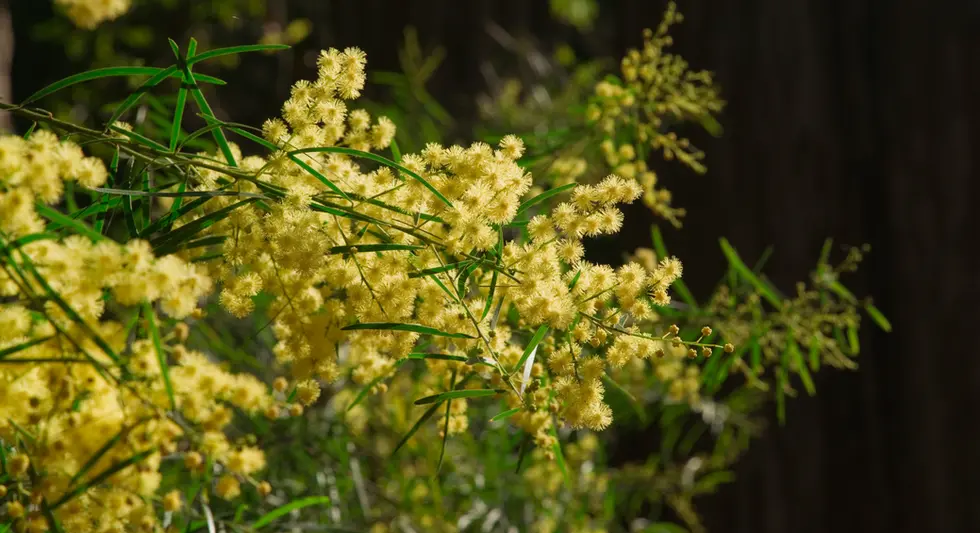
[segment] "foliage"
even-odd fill
[[[750,268],[724,238],[718,243],[730,266],[710,298],[699,303],[682,280],[682,262],[669,255],[659,231],[623,265],[597,265],[582,259],[589,237],[616,233],[624,223],[620,205],[639,199],[672,224],[682,215],[649,167],[657,153],[702,172],[701,153],[670,131],[677,123],[695,121],[712,129],[721,101],[708,73],[690,71],[681,59],[666,52],[668,25],[681,19],[671,5],[662,25],[621,63],[621,77],[601,77],[602,64],[558,63],[577,83],[541,81],[540,87],[565,86],[555,105],[534,106],[516,89],[484,105],[486,142],[444,146],[438,142],[451,122],[424,88],[441,55],[424,58],[411,32],[401,62],[406,75],[383,74],[408,129],[379,113],[355,107],[366,82],[365,55],[357,48],[321,52],[316,79],[296,81],[280,115],[257,127],[218,120],[199,84],[219,81],[197,72],[217,59],[280,48],[264,44],[205,50],[170,42],[172,68],[101,69],[67,78],[6,109],[35,124],[24,137],[0,137],[0,499],[7,502],[0,518],[29,531],[207,530],[442,531],[702,531],[694,499],[734,479],[730,468],[763,426],[765,405],[775,397],[779,416],[798,386],[814,394],[813,373],[823,366],[854,368],[861,306],[882,328],[890,328],[881,313],[846,290],[839,277],[857,267],[863,250],[850,249],[841,264],[831,264],[829,240],[809,281],[788,298],[764,277],[762,260]],[[128,98],[100,114],[97,130],[32,107],[55,94],[112,76],[148,76]],[[625,460],[617,451],[640,436],[652,441],[639,459]],[[125,122],[143,102],[152,108],[154,120]],[[179,79],[172,98],[154,96]],[[187,130],[194,114],[204,125]]]
[[[217,47],[223,42],[257,41],[263,44],[296,44],[305,40],[312,30],[310,21],[302,16],[289,17],[291,5],[284,1],[274,5],[265,0],[211,0],[204,2],[189,0],[53,0],[53,7],[63,15],[50,18],[30,29],[32,38],[55,45],[63,52],[63,68],[81,70],[103,67],[155,65],[172,61],[170,50],[159,45],[168,38],[184,40],[194,37],[204,47]],[[93,115],[103,113],[117,102],[114,97],[123,97],[136,88],[136,84],[120,87],[117,80],[98,80],[93,83],[76,86],[46,101],[46,107],[60,117],[77,122],[85,122]],[[210,63],[229,72],[239,66],[239,55],[231,54]],[[161,121],[160,116],[137,117],[136,121]]]

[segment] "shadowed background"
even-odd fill
[[[980,287],[980,259],[971,251],[977,239],[980,166],[980,3],[867,0],[744,0],[680,2],[686,21],[673,29],[677,51],[696,68],[713,69],[728,105],[720,117],[725,133],[719,139],[691,130],[692,141],[707,152],[708,175],[698,177],[677,165],[654,165],[679,205],[689,208],[684,229],[664,234],[671,251],[686,261],[685,275],[697,296],[705,296],[725,266],[715,241],[725,235],[750,263],[771,243],[775,250],[766,271],[785,290],[806,277],[827,235],[842,243],[873,245],[869,258],[846,283],[859,295],[870,294],[894,325],[894,333],[883,334],[866,321],[858,372],[820,372],[816,398],[801,397],[789,403],[786,428],[772,426],[737,467],[738,480],[699,504],[710,530],[719,533],[896,532],[980,532],[980,509],[974,501],[980,487],[976,394],[980,389],[980,363],[963,338],[976,324]],[[504,61],[500,48],[485,31],[488,20],[542,44],[570,40],[581,55],[615,57],[640,42],[641,29],[657,25],[666,2],[645,0],[602,1],[597,33],[587,40],[551,19],[545,1],[360,0],[288,3],[313,22],[314,34],[304,43],[312,48],[357,45],[367,51],[370,69],[398,70],[397,51],[405,25],[417,26],[423,46],[445,45],[448,55],[429,86],[464,125],[475,115],[474,95],[485,89],[480,63]],[[276,114],[292,79],[310,72],[303,62],[262,56],[246,58],[241,68],[223,74],[232,87],[245,83],[250,91],[218,90],[219,113],[253,124]],[[0,27],[5,3],[12,15],[16,44],[11,78],[15,101],[65,73],[63,54],[56,45],[31,42],[29,26],[52,15],[47,1],[0,0]],[[651,216],[642,206],[628,210],[626,226],[617,240],[597,242],[600,258],[648,245]],[[11,50],[0,31],[0,68]],[[182,37],[181,21],[160,21]],[[269,16],[287,18],[286,7],[278,6]]]

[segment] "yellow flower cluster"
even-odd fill
[[[96,187],[106,183],[107,173],[101,161],[95,158],[86,157],[76,144],[59,142],[57,136],[47,131],[37,131],[28,141],[16,136],[0,136],[0,178],[5,190],[0,190],[0,230],[12,237],[20,237],[44,231],[44,224],[33,209],[36,201],[52,204],[60,200],[64,190],[64,180],[70,179],[85,187]]]
[[[284,191],[284,198],[241,206],[207,231],[225,238],[219,260],[207,262],[211,275],[222,283],[220,302],[233,315],[243,317],[254,311],[253,299],[260,291],[276,297],[268,310],[277,342],[274,351],[279,361],[290,366],[294,379],[330,381],[347,374],[360,386],[390,374],[398,362],[415,349],[422,332],[433,331],[427,350],[468,362],[429,361],[432,393],[450,386],[448,375],[472,371],[495,387],[509,390],[508,403],[530,407],[513,418],[546,450],[553,442],[550,409],[573,427],[605,428],[611,421],[611,410],[603,401],[602,379],[607,361],[620,367],[630,354],[646,357],[656,353],[650,342],[618,343],[611,358],[600,353],[618,335],[643,337],[635,324],[621,330],[622,320],[643,321],[654,317],[649,303],[668,304],[667,288],[681,273],[679,260],[666,258],[653,273],[634,263],[617,270],[583,261],[583,238],[617,233],[624,221],[617,204],[633,202],[644,190],[634,179],[612,175],[596,184],[577,186],[569,199],[546,214],[536,214],[526,223],[526,240],[505,239],[503,229],[514,222],[533,180],[516,162],[525,150],[519,138],[506,135],[496,148],[481,142],[467,147],[430,144],[421,153],[405,155],[397,165],[365,170],[354,159],[388,146],[395,131],[392,122],[346,106],[363,89],[365,57],[359,49],[327,50],[320,55],[318,79],[296,82],[280,118],[266,121],[262,135],[279,149],[268,158],[242,157],[237,147],[230,148],[237,169],[254,175],[233,185],[243,194],[260,195],[270,186]],[[510,376],[527,340],[498,320],[501,310],[513,308],[521,318],[521,329],[546,325],[557,333],[544,349],[553,355],[548,365],[557,381],[542,388],[533,381],[546,371],[543,363],[533,363],[527,379]],[[450,434],[466,430],[465,401],[451,403]],[[204,192],[220,184],[218,170],[200,170],[195,188]],[[241,198],[226,196],[208,202],[209,212],[233,207]],[[585,361],[577,361],[581,342],[596,352]],[[574,342],[566,348],[559,332],[574,329]],[[581,172],[580,163],[569,163],[569,173]],[[390,328],[385,324],[408,324],[411,328]],[[485,389],[477,380],[465,386]]]
[[[230,374],[202,355],[182,347],[186,325],[153,342],[147,331],[158,331],[154,307],[176,320],[190,316],[213,285],[200,269],[174,256],[155,257],[148,242],[136,240],[123,245],[104,238],[75,235],[62,238],[46,231],[37,206],[59,202],[66,179],[87,187],[102,185],[108,175],[100,160],[85,157],[79,147],[45,131],[34,132],[27,141],[14,136],[0,137],[0,350],[4,355],[0,375],[0,442],[16,451],[9,471],[27,492],[8,491],[7,516],[23,515],[21,526],[44,530],[43,506],[50,508],[67,531],[102,532],[139,529],[152,532],[158,525],[151,501],[161,481],[159,468],[162,457],[188,444],[238,476],[248,476],[265,466],[261,450],[228,442],[222,430],[232,421],[231,405],[248,412],[262,412],[273,403],[263,384],[254,377]],[[126,308],[143,303],[143,313],[125,321]],[[173,358],[166,376],[160,363]]]
[[[691,146],[690,141],[667,129],[674,123],[690,120],[711,122],[711,114],[721,110],[723,105],[709,71],[691,71],[683,58],[665,51],[673,42],[668,32],[670,26],[684,19],[671,1],[657,31],[645,30],[643,48],[630,50],[621,61],[622,83],[604,80],[596,84],[594,97],[585,114],[608,137],[601,147],[606,161],[618,174],[637,178],[645,189],[644,202],[656,212],[676,224],[684,211],[671,207],[669,190],[657,188],[657,175],[647,168],[645,161],[647,149],[660,150],[666,160],[675,159],[699,173],[704,173],[703,152]]]
[[[131,0],[55,0],[56,4],[63,10],[76,26],[90,30],[107,21],[114,20],[130,9]]]
[[[445,292],[448,275],[418,275],[441,266],[447,255],[479,265],[471,278],[489,277],[490,271],[479,263],[500,241],[499,228],[513,221],[531,179],[516,163],[524,148],[517,137],[506,137],[497,149],[479,142],[468,147],[429,145],[421,154],[404,156],[400,172],[384,167],[368,172],[361,169],[347,153],[316,150],[324,148],[379,149],[388,146],[395,131],[390,121],[381,117],[372,126],[369,115],[360,109],[348,112],[342,99],[356,97],[363,84],[364,53],[354,49],[322,53],[318,80],[298,82],[283,109],[284,120],[272,119],[263,126],[265,137],[283,148],[267,160],[244,158],[239,167],[263,171],[258,179],[287,190],[287,198],[265,210],[257,206],[242,207],[211,231],[229,237],[224,244],[224,261],[212,266],[214,275],[225,283],[220,302],[234,315],[243,316],[252,310],[251,298],[261,290],[280,298],[273,327],[279,341],[275,351],[281,361],[291,363],[296,378],[319,377],[326,380],[336,378],[338,347],[349,347],[357,382],[366,382],[390,370],[392,363],[409,352],[418,338],[417,332],[383,331],[346,332],[343,328],[355,322],[415,323],[474,338],[442,340],[440,346],[464,352],[479,345],[478,335],[488,327],[473,318],[485,303],[485,289]],[[565,205],[554,221],[570,238],[523,246],[510,242],[502,249],[506,274],[520,283],[504,291],[533,324],[548,322],[559,328],[570,323],[574,311],[559,261],[576,262],[582,256],[580,237],[615,232],[623,219],[613,204],[634,199],[641,192],[635,182],[612,177],[603,186],[587,190],[578,203]],[[351,201],[344,200],[317,175],[328,177]],[[202,173],[201,187],[211,187],[219,176]],[[214,201],[211,209],[223,208],[237,200]],[[241,184],[242,192],[260,192],[253,184]]]
[[[560,468],[555,461],[540,460],[540,455],[548,455],[537,449],[529,461],[529,466],[521,473],[536,500],[541,502],[540,506],[547,512],[540,513],[529,530],[537,533],[555,533],[559,531],[573,531],[577,533],[605,533],[607,529],[594,521],[586,518],[590,515],[600,515],[610,482],[610,474],[595,468],[595,455],[599,450],[599,440],[593,432],[582,432],[575,442],[563,444],[563,452],[569,474],[570,485],[566,483]],[[574,499],[581,505],[580,510],[585,511],[574,524],[563,515],[561,498],[563,491],[569,491]]]

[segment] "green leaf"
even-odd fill
[[[682,279],[678,279],[673,282],[672,286],[683,302],[696,309],[698,305],[693,295]],[[657,254],[660,259],[668,258],[668,255],[659,226],[654,225],[651,230],[654,247]]]
[[[567,487],[571,487],[571,481],[568,468],[561,447],[561,443],[557,433],[557,431],[554,422],[551,426],[551,432],[555,440],[553,448],[556,462],[563,476],[563,478]]]
[[[448,206],[452,207],[452,203],[444,196],[439,191],[420,175],[397,163],[381,156],[368,152],[342,147],[319,147],[315,148],[309,148],[287,152],[292,159],[295,155],[306,153],[333,153],[342,154],[354,157],[365,158],[396,169],[408,175],[423,185]]]
[[[721,238],[720,243],[722,250],[728,261],[738,274],[756,288],[764,298],[777,308],[781,307],[781,299],[775,291],[771,287],[756,276],[745,264],[739,257],[737,253],[725,238]]]
[[[435,353],[411,353],[406,357],[409,359],[424,360],[422,359],[441,360],[447,360],[465,362],[468,360],[465,356],[445,354]]]
[[[365,398],[372,388],[373,388],[386,378],[390,377],[386,374],[376,377],[363,387],[355,398],[351,401],[346,410],[349,411],[361,402]],[[408,360],[407,358],[405,359],[400,359],[396,361],[392,370],[394,371]]]
[[[465,298],[467,292],[466,287],[466,283],[473,271],[479,267],[478,263],[473,263],[462,270],[459,275],[457,281],[457,292],[460,298]]]
[[[124,113],[137,104],[140,99],[151,89],[167,78],[175,75],[179,77],[176,66],[170,66],[153,76],[142,84],[120,104],[114,112],[107,123],[109,127],[118,120]]]
[[[796,341],[790,336],[788,340],[787,347],[790,361],[797,366],[797,372],[800,377],[806,391],[811,396],[816,394],[815,386],[806,364],[803,359],[802,354]]]
[[[400,163],[402,157],[401,152],[398,145],[396,140],[393,139],[390,145],[390,149],[392,153],[392,158],[395,163]]]
[[[850,351],[852,355],[858,355],[860,351],[860,346],[857,329],[855,326],[851,325],[847,329],[847,338]]]
[[[356,330],[378,330],[407,331],[416,332],[422,334],[455,338],[475,338],[466,334],[445,332],[431,327],[416,324],[402,323],[355,323],[341,329],[349,331]]]
[[[516,414],[521,411],[521,408],[515,408],[509,409],[498,414],[492,417],[489,421],[494,422],[506,419]]]
[[[40,274],[26,255],[22,253],[22,257],[25,266],[55,304],[67,315],[69,319],[76,323],[93,341],[114,363],[119,364],[120,360],[105,340],[96,332],[92,328],[50,285]],[[96,367],[102,369],[103,365],[86,353],[86,358],[91,360]]]
[[[498,270],[494,268],[491,278],[491,282],[488,293],[487,300],[485,301],[484,308],[481,314],[481,322],[486,319],[487,315],[488,315],[493,302],[495,291],[496,286],[498,278]]]
[[[351,254],[355,249],[357,253],[392,251],[397,251],[416,250],[424,248],[424,246],[399,244],[361,244],[359,245],[333,246],[329,250],[329,254]]]
[[[25,350],[48,341],[54,338],[53,336],[47,336],[34,339],[18,344],[6,348],[0,349],[0,360],[2,360],[9,356]]]
[[[440,451],[436,472],[441,471],[441,466],[443,463],[446,448],[449,435],[449,427],[451,412],[452,399],[446,400],[446,408],[444,426]],[[450,389],[454,388],[456,384],[456,370],[453,370],[451,375],[450,384]]]
[[[699,117],[699,121],[704,129],[711,135],[716,138],[721,136],[723,133],[723,129],[720,123],[716,120],[714,116],[709,113],[705,113]]]
[[[44,233],[37,233],[24,236],[11,241],[6,245],[0,247],[0,254],[6,254],[30,243],[42,240],[55,240],[60,238],[58,234],[46,232]]]
[[[692,492],[695,494],[702,494],[712,492],[720,485],[733,482],[736,478],[735,473],[726,469],[721,471],[711,472],[703,476],[696,481]]]
[[[50,527],[52,533],[64,533],[64,530],[61,524],[55,516],[46,498],[42,498],[41,503],[41,509],[47,523]]]
[[[531,434],[524,432],[519,446],[517,462],[515,470],[515,474],[520,473],[521,467],[526,456],[532,438]]]
[[[86,462],[75,474],[69,482],[69,488],[76,484],[80,480],[100,461],[103,456],[119,443],[119,441],[133,430],[146,421],[145,419],[138,421],[132,425],[123,427],[112,437],[105,442]]]
[[[122,461],[111,466],[97,476],[86,483],[77,487],[63,495],[60,499],[50,506],[52,511],[93,487],[99,485],[116,473],[130,466],[137,464],[154,453],[156,449],[150,449],[137,453]]]
[[[514,368],[515,372],[520,370],[524,364],[535,350],[548,331],[548,325],[541,325],[532,337]]]
[[[392,458],[421,427],[428,419],[432,417],[435,412],[441,404],[441,402],[437,402],[427,409],[407,433],[398,442],[391,455]]]
[[[471,263],[470,259],[469,260],[451,263],[437,267],[430,268],[408,274],[410,278],[415,278],[424,277],[460,268],[464,268]]]
[[[844,300],[850,303],[857,303],[857,297],[852,293],[838,281],[834,280],[827,284],[828,288]]]
[[[239,127],[229,127],[229,130],[245,138],[253,141],[274,152],[279,150],[279,146],[249,132]]]
[[[755,340],[753,340],[750,346],[750,364],[753,372],[758,373],[762,368],[762,360],[761,345]]]
[[[294,155],[290,154],[288,156],[291,160],[317,179],[318,180],[346,200],[351,201],[350,197],[340,188],[325,176],[310,165]]]
[[[172,123],[169,146],[170,152],[175,152],[181,131],[181,125],[187,100],[187,88],[183,87],[179,87]],[[195,54],[196,48],[196,41],[192,40],[185,59],[189,59]],[[181,62],[179,51],[174,41],[170,40],[176,59]]]
[[[871,304],[864,305],[864,307],[869,316],[884,332],[892,332],[892,326],[888,320],[878,308]]]
[[[548,199],[570,190],[576,186],[576,183],[570,183],[565,185],[545,191],[522,203],[518,208],[515,218],[527,210],[531,207]]]
[[[44,217],[64,227],[71,228],[76,233],[88,237],[96,242],[102,241],[106,238],[92,229],[85,224],[76,220],[42,203],[38,203],[35,207],[37,212]]]
[[[202,92],[197,86],[195,75],[186,67],[184,71],[185,82],[189,82],[192,86],[191,90],[191,94],[205,119],[209,124],[218,121]],[[227,140],[226,136],[221,128],[216,128],[211,132],[214,138],[226,160],[227,164],[232,167],[237,167],[234,157]]]
[[[608,391],[613,395],[617,395],[623,399],[631,408],[637,416],[641,424],[645,425],[647,421],[647,417],[642,405],[639,400],[607,374],[602,375],[602,382],[608,387]]]
[[[137,143],[145,146],[151,149],[166,153],[169,150],[165,146],[134,131],[128,130],[115,125],[110,125],[109,129],[114,132],[122,135],[132,140]]]
[[[186,61],[186,65],[189,67],[196,63],[228,55],[232,55],[250,52],[272,51],[289,49],[290,46],[283,44],[256,44],[252,45],[243,45],[221,48],[208,51],[195,56]]]
[[[820,352],[820,344],[816,336],[811,339],[809,350],[809,361],[810,369],[815,372],[818,371],[821,365]]]
[[[498,389],[464,389],[462,390],[454,390],[424,397],[419,399],[414,402],[415,405],[423,405],[435,402],[440,403],[446,400],[465,398],[471,398],[492,396],[506,391]]]
[[[452,300],[460,304],[459,298],[440,280],[438,276],[434,275],[430,275],[429,278],[438,285],[441,290]]]
[[[176,250],[181,242],[188,240],[195,235],[230,215],[231,212],[238,208],[257,201],[255,198],[249,198],[215,211],[188,223],[179,228],[150,241],[154,248],[155,253],[159,255],[165,255]]]
[[[72,75],[51,84],[45,87],[31,95],[21,103],[22,106],[58,91],[76,84],[103,78],[112,77],[149,76],[159,77],[156,83],[168,77],[177,75],[175,67],[170,67],[174,70],[155,67],[133,66],[123,66],[121,67],[108,67],[96,69]],[[221,85],[225,82],[212,77],[203,77],[202,81]]]
[[[689,457],[694,446],[707,430],[709,426],[705,424],[695,424],[687,433],[683,439],[681,439],[677,446],[677,450],[680,457]]]
[[[256,193],[233,191],[212,190],[210,191],[183,191],[173,192],[145,191],[97,187],[88,189],[92,191],[121,196],[152,197],[173,198],[177,199],[186,198],[240,197],[262,199],[269,199],[266,196]],[[91,206],[81,211],[82,216],[95,210]],[[171,186],[173,184],[166,184],[164,188]],[[182,181],[180,185],[185,185]]]
[[[152,342],[157,355],[157,359],[160,366],[162,377],[167,395],[171,406],[171,411],[176,411],[176,405],[174,391],[170,376],[170,371],[166,356],[161,339],[159,330],[152,305],[148,302],[144,302],[143,308]]]
[[[294,500],[263,515],[252,524],[252,528],[257,530],[292,512],[292,511],[315,505],[328,505],[330,502],[330,498],[325,496],[313,496]]]
[[[827,238],[823,244],[819,258],[818,265],[823,266],[828,263],[833,241],[833,238]]]

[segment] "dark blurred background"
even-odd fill
[[[871,295],[895,327],[888,335],[868,324],[863,330],[859,372],[821,372],[817,397],[791,401],[785,428],[771,426],[738,467],[738,481],[700,505],[710,530],[719,533],[888,532],[980,532],[980,432],[975,404],[980,386],[980,359],[967,335],[980,319],[980,260],[974,250],[980,231],[980,129],[980,2],[877,0],[680,1],[686,21],[673,29],[677,51],[695,67],[714,70],[728,104],[720,119],[725,133],[719,139],[691,130],[692,141],[707,152],[708,175],[698,176],[675,165],[656,169],[688,214],[683,230],[666,232],[667,244],[686,262],[685,276],[698,295],[706,295],[725,266],[715,242],[727,236],[744,256],[754,261],[770,243],[775,247],[766,272],[785,289],[807,276],[827,235],[838,243],[871,244],[871,255],[847,283],[858,295]],[[513,34],[531,37],[544,47],[556,41],[571,42],[580,55],[616,57],[639,43],[641,29],[657,25],[666,2],[659,0],[603,0],[596,33],[588,40],[550,18],[545,0],[323,1],[309,3],[303,15],[313,21],[312,47],[358,45],[367,51],[370,69],[398,70],[397,53],[406,24],[417,27],[422,46],[445,45],[449,55],[430,83],[432,91],[464,125],[476,115],[474,95],[486,88],[479,66],[500,51],[485,29],[491,20]],[[249,91],[219,93],[221,112],[253,124],[276,114],[294,77],[309,74],[302,62],[258,56],[222,76],[234,84],[248,83]],[[65,74],[64,55],[57,45],[31,42],[29,26],[52,15],[47,1],[1,0],[9,5],[17,38],[11,78],[15,101]],[[601,243],[601,252],[615,255],[649,243],[650,214],[642,206],[628,212],[626,227],[617,243]],[[156,21],[182,33],[181,21]]]

